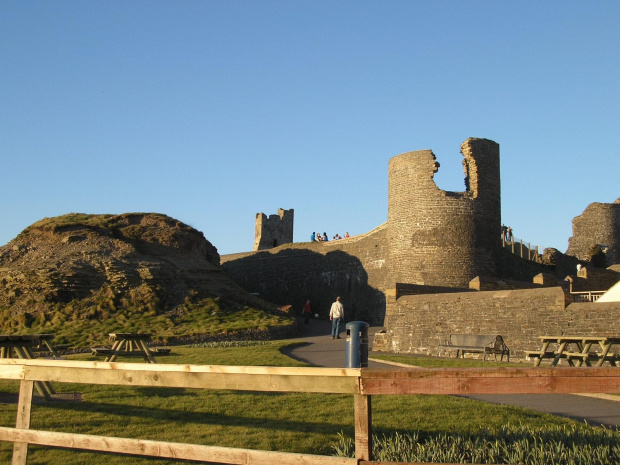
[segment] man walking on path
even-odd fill
[[[344,316],[344,309],[343,305],[340,301],[341,297],[337,297],[336,301],[332,304],[329,316],[332,323],[331,338],[333,339],[337,338],[339,339],[341,338],[339,334],[340,330],[340,323]]]

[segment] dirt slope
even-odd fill
[[[183,311],[180,307],[206,299],[225,299],[229,308],[248,305],[256,309],[272,310],[273,306],[247,293],[232,281],[219,263],[220,258],[216,248],[197,230],[165,215],[150,213],[129,213],[118,215],[95,215],[73,214],[41,220],[27,228],[8,244],[0,248],[0,324],[3,330],[22,324],[26,320],[50,320],[50,314],[61,309],[67,320],[112,318],[119,312],[158,315]]]

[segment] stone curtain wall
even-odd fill
[[[554,254],[554,261],[552,265],[543,264],[521,258],[508,250],[502,249],[500,253],[501,259],[501,271],[500,276],[505,279],[527,282],[531,282],[534,276],[540,273],[547,273],[552,274],[559,280],[563,280],[566,276],[576,273],[576,266],[578,260],[560,253]]]
[[[620,263],[620,198],[613,203],[593,203],[588,206],[581,215],[574,218],[572,223],[573,231],[573,235],[569,240],[569,245],[566,253],[577,257],[582,260],[588,260],[588,252],[591,247],[595,245],[600,244],[608,246],[609,250],[607,254],[607,266]]]
[[[263,213],[257,213],[255,223],[255,240],[253,248],[254,251],[268,249],[293,242],[294,213],[294,209],[284,210],[279,208],[277,213],[268,217]]]
[[[620,304],[574,303],[566,307],[566,295],[560,287],[538,289],[470,292],[460,293],[407,296],[396,299],[388,299],[385,325],[387,329],[385,350],[403,353],[407,352],[435,356],[437,352],[437,345],[445,340],[450,333],[475,334],[501,334],[513,355],[523,356],[523,350],[534,350],[540,347],[538,336],[570,334],[599,335],[620,335]]]
[[[501,218],[499,158],[499,144],[485,139],[469,139],[461,145],[465,175],[465,192],[448,192],[438,189],[433,179],[434,174],[440,168],[431,150],[410,152],[394,157],[389,162],[388,234],[390,282],[395,282],[457,287],[465,287],[472,278],[479,275],[499,276],[501,243],[500,232]]]
[[[387,285],[386,248],[386,226],[382,225],[367,234],[336,241],[292,244],[266,251],[221,256],[221,264],[234,280],[246,290],[278,305],[293,305],[293,312],[300,313],[306,299],[310,299],[313,313],[319,313],[322,319],[328,316],[330,307],[337,296],[341,296],[347,320],[361,320],[382,325],[385,313],[385,300],[384,291]]]

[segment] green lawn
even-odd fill
[[[496,361],[490,358],[485,361],[475,358],[458,358],[430,357],[410,355],[384,354],[374,353],[369,356],[374,359],[395,362],[400,364],[416,366],[427,368],[454,368],[477,367],[500,367],[515,366],[515,363],[511,363],[504,361]]]
[[[80,392],[83,396],[83,402],[53,402],[37,401],[32,413],[31,428],[100,435],[172,441],[243,448],[322,454],[331,454],[341,432],[350,437],[354,436],[353,397],[346,395],[289,393],[264,393],[195,390],[191,389],[101,386],[54,383],[57,392]],[[430,396],[373,396],[373,427],[377,434],[392,434],[398,431],[419,431],[423,436],[445,432],[466,432],[500,427],[506,424],[523,424],[533,428],[543,428],[550,425],[572,425],[573,421],[513,407],[493,405],[462,398]],[[291,342],[271,342],[245,347],[173,347],[171,356],[157,358],[159,363],[295,366],[303,365],[283,355],[281,350]],[[94,464],[166,464],[174,462],[110,455],[104,457],[94,454],[31,446],[28,463],[73,465]],[[16,404],[0,404],[0,425],[14,426],[16,415]],[[0,463],[10,463],[12,444],[2,443],[0,447]],[[17,392],[18,383],[5,381],[0,383],[0,392]],[[70,357],[76,359],[93,359],[88,355]]]

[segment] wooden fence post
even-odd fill
[[[372,418],[371,395],[354,394],[355,434],[355,458],[359,460],[372,460],[371,456],[372,448]]]
[[[25,429],[30,429],[31,411],[33,394],[34,382],[31,380],[22,380],[20,383],[20,388],[16,424],[16,428]],[[15,442],[13,452],[12,465],[26,465],[27,461],[28,447],[28,443],[22,442]]]

